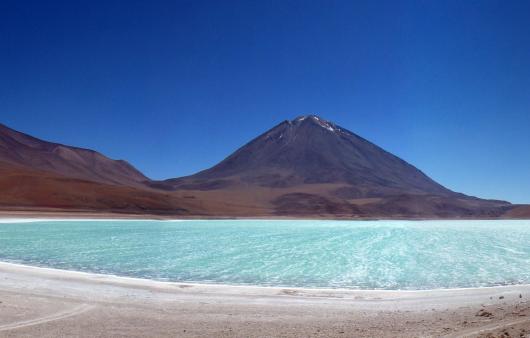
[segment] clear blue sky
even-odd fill
[[[316,113],[357,133],[414,164],[436,180],[454,190],[483,197],[530,203],[530,1],[309,1],[199,1],[17,1],[0,1],[0,121],[14,128],[48,140],[95,149],[115,158],[127,159],[152,178],[160,179],[190,174],[213,165],[258,134],[281,121],[303,114]]]

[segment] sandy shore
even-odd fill
[[[420,217],[416,218],[404,217],[380,218],[382,217],[359,217],[343,216],[331,217],[328,215],[316,215],[304,217],[271,215],[233,216],[190,215],[155,214],[143,213],[134,214],[132,213],[121,213],[115,212],[79,210],[78,211],[70,210],[49,209],[35,210],[24,210],[2,209],[0,206],[0,219],[86,219],[92,219],[97,220],[102,219],[121,220],[119,219],[130,220],[136,219],[139,220],[226,220],[230,219],[293,220],[344,220],[348,221],[357,220],[365,220],[369,221],[378,220],[498,220],[502,219],[513,220],[529,220],[530,216],[512,217],[489,217],[479,218],[475,217],[469,218],[464,217],[456,218],[432,218]]]
[[[451,337],[498,336],[505,331],[513,337],[530,337],[530,285],[487,288],[422,291],[367,291],[231,286],[171,283],[32,267],[0,262],[0,337],[36,336],[41,337],[75,336],[80,337],[160,337],[332,337]]]

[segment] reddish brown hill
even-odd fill
[[[136,188],[106,184],[58,175],[54,173],[29,169],[14,165],[0,162],[0,208],[5,209],[20,210],[43,209],[99,211],[133,213],[189,214],[190,203],[181,200],[175,196],[159,192],[141,190]],[[194,207],[194,213],[201,212]]]
[[[124,160],[113,160],[93,150],[73,147],[41,140],[9,128],[4,125],[0,124],[0,162],[11,164],[30,169],[50,172],[60,175],[109,184],[135,186],[140,186],[148,178]]]
[[[508,211],[504,216],[507,218],[528,219],[530,219],[530,205],[516,205],[511,208]]]

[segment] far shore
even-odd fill
[[[512,218],[448,218],[430,218],[420,217],[416,218],[406,217],[394,217],[390,218],[368,217],[334,216],[326,215],[296,216],[270,215],[230,216],[192,215],[163,214],[143,213],[125,213],[117,212],[77,210],[58,210],[54,209],[34,210],[22,210],[18,209],[12,210],[0,208],[0,219],[21,219],[25,218],[30,219],[105,219],[118,219],[161,220],[225,220],[240,219],[269,220],[354,220],[365,221],[388,220],[408,220],[412,221],[431,220],[530,220],[530,217]]]

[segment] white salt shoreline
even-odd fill
[[[265,296],[276,296],[283,293],[303,297],[323,297],[347,299],[359,299],[394,300],[413,298],[438,298],[442,297],[495,295],[500,294],[528,292],[530,296],[530,284],[480,287],[476,288],[452,288],[417,290],[400,290],[325,288],[315,288],[245,285],[216,284],[181,282],[160,281],[149,279],[86,272],[33,266],[0,261],[0,270],[31,275],[37,277],[56,278],[60,280],[69,280],[87,283],[104,283],[109,285],[150,289],[173,289],[177,288],[195,293],[202,293],[226,295]]]
[[[182,219],[145,219],[133,218],[129,219],[125,218],[118,218],[114,219],[110,218],[4,218],[0,216],[0,224],[19,223],[25,223],[48,222],[95,222],[93,221],[102,222],[138,222],[149,221],[172,222],[178,222],[189,221]],[[188,220],[191,221],[196,221],[194,220]]]
[[[221,285],[167,282],[37,267],[0,262],[0,337],[4,330],[23,336],[111,336],[115,334],[140,337],[149,336],[229,337],[236,336],[255,337],[288,336],[357,337],[466,336],[511,327],[530,327],[530,289],[530,285],[520,285],[462,289],[412,290],[366,290],[293,288]],[[484,310],[492,316],[478,316],[478,310]]]

